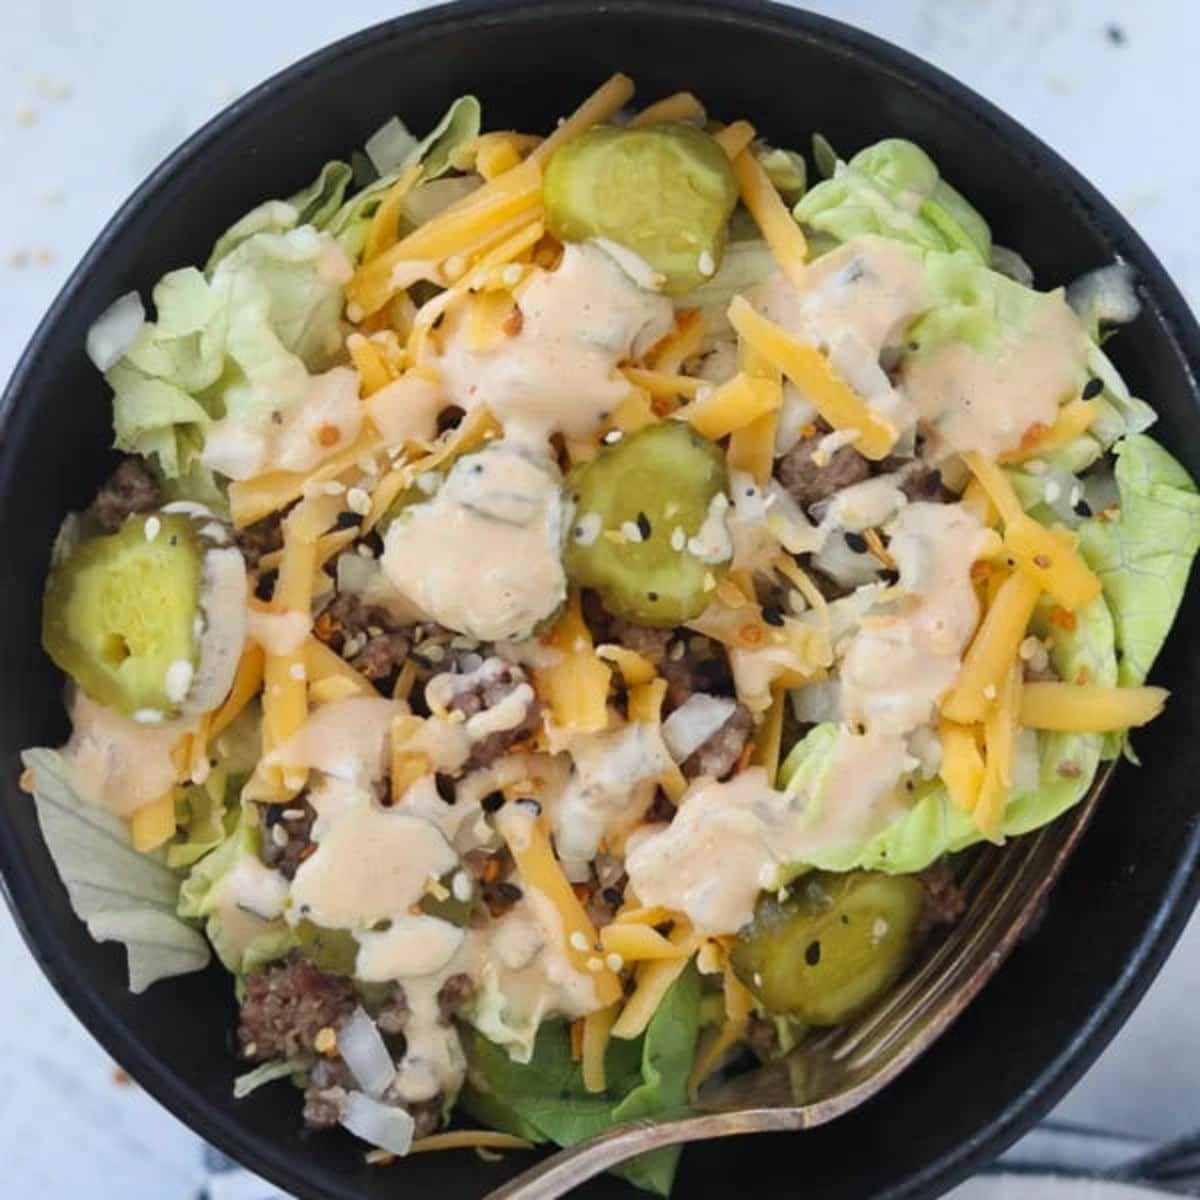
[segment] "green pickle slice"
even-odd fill
[[[156,718],[175,715],[190,683],[199,654],[199,600],[204,550],[192,520],[180,515],[154,514],[130,518],[117,533],[87,541],[51,570],[46,586],[43,611],[43,644],[51,659],[94,700],[125,715],[155,714]]]
[[[770,1012],[796,1018],[810,1025],[825,1026],[841,1023],[894,984],[908,962],[923,901],[923,887],[916,877],[855,871],[846,875],[818,873],[802,877],[789,897],[781,902],[771,894],[760,899],[753,921],[738,934],[730,960],[736,974]]]
[[[657,627],[672,627],[699,615],[709,603],[715,585],[730,564],[708,561],[694,553],[687,543],[701,531],[717,496],[727,492],[728,475],[722,450],[683,422],[669,421],[646,428],[602,449],[594,460],[574,470],[566,483],[575,508],[564,551],[564,566],[571,582],[596,591],[604,607],[613,615]],[[630,540],[625,533],[636,533],[637,540]]]
[[[564,145],[550,159],[544,178],[544,201],[548,228],[562,241],[575,242],[603,236],[637,253],[665,278],[663,289],[667,294],[681,294],[699,286],[719,269],[726,241],[728,220],[737,202],[737,184],[726,153],[709,134],[684,123],[660,123],[637,128],[595,127]]]

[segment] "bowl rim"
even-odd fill
[[[474,30],[542,14],[558,20],[644,13],[737,24],[809,39],[956,107],[1051,178],[1103,231],[1120,258],[1133,266],[1141,288],[1179,351],[1187,385],[1200,406],[1200,327],[1184,298],[1151,249],[1112,204],[1065,159],[1003,110],[930,62],[871,33],[838,20],[767,0],[453,0],[375,23],[313,51],[265,79],[204,123],[151,171],[107,221],[58,292],[24,349],[0,398],[0,476],[10,471],[14,440],[8,436],[22,396],[49,345],[61,314],[76,301],[97,262],[126,237],[142,211],[185,167],[208,154],[232,128],[261,105],[312,75],[378,42]],[[88,1032],[151,1096],[196,1134],[271,1182],[306,1200],[324,1200],[333,1194],[318,1187],[270,1141],[255,1134],[178,1079],[142,1045],[123,1020],[98,998],[81,968],[57,940],[37,905],[38,887],[10,838],[0,836],[0,887],[24,941],[50,983]],[[1136,949],[1090,1015],[1038,1074],[1019,1099],[981,1126],[976,1133],[888,1190],[889,1197],[937,1195],[962,1180],[1033,1126],[1089,1068],[1140,1001],[1178,939],[1200,896],[1200,826],[1198,822],[1181,844],[1178,863],[1164,897]]]

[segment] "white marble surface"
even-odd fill
[[[117,204],[174,145],[235,95],[306,52],[359,27],[420,5],[372,0],[342,6],[305,0],[216,0],[186,4],[145,0],[7,4],[0,25],[0,322],[0,379],[6,376],[56,289]],[[1200,171],[1182,122],[1200,109],[1200,76],[1193,59],[1200,32],[1200,6],[1188,0],[826,0],[808,6],[870,29],[934,61],[1003,106],[1077,165],[1130,216],[1194,303],[1200,302],[1200,256],[1196,208]],[[113,1066],[61,1005],[28,957],[6,913],[0,913],[0,959],[8,985],[0,993],[0,1193],[14,1197],[87,1195],[92,1200],[191,1200],[204,1180],[198,1149],[191,1134],[134,1088],[117,1084]],[[1157,1139],[1200,1125],[1200,1091],[1195,1066],[1200,1020],[1191,985],[1200,962],[1200,923],[1195,923],[1133,1020],[1062,1107],[1059,1115]]]

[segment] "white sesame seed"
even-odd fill
[[[331,480],[324,483],[323,488],[324,493],[331,496],[340,495],[346,491],[346,485],[338,480]]]
[[[588,971],[595,973],[601,972],[604,968],[604,961],[598,956],[593,956],[588,958],[586,964]]]
[[[877,917],[873,923],[871,933],[873,942],[880,942],[887,934],[890,927],[888,921],[883,917]]]
[[[504,285],[510,288],[519,283],[523,275],[523,271],[520,265],[514,263],[506,266],[503,270],[501,275],[501,279]]]
[[[472,886],[469,878],[466,873],[460,870],[453,875],[451,882],[451,893],[457,901],[464,903],[470,900],[472,893]]]
[[[609,970],[613,972],[619,972],[624,967],[624,960],[619,954],[613,953],[609,953],[605,959],[605,963]]]
[[[304,664],[300,662],[294,662],[289,667],[289,674],[292,679],[299,681],[303,681],[306,677],[306,670]]]
[[[346,306],[346,315],[348,320],[356,323],[362,320],[365,314],[361,306],[357,303],[351,302]]]
[[[681,552],[684,548],[687,542],[687,535],[685,530],[680,526],[676,526],[671,533],[670,542],[671,548],[677,552]]]
[[[286,820],[302,820],[305,816],[305,810],[297,808],[289,808],[284,810],[281,815]]]
[[[349,509],[360,515],[365,515],[370,511],[371,503],[368,493],[360,487],[351,487],[346,494],[346,502]]]
[[[204,618],[201,613],[196,613],[193,619],[192,626],[192,631],[194,639],[199,639],[203,636],[206,627]]]
[[[304,786],[305,780],[303,774],[288,774],[284,776],[284,783],[287,788],[294,790],[298,790]]]
[[[756,988],[761,988],[763,983],[761,972],[755,972],[753,978],[754,984]]]
[[[604,435],[603,440],[606,444],[614,444],[620,441],[623,436],[622,430],[612,430]]]
[[[355,548],[359,556],[368,559],[374,559],[375,554],[372,548],[365,543],[361,543]]]
[[[157,537],[161,529],[161,520],[156,516],[151,516],[145,521],[144,528],[145,539],[149,542],[153,542]]]
[[[629,542],[638,543],[643,541],[642,533],[636,522],[632,521],[626,521],[621,526],[621,532]]]
[[[1024,661],[1028,661],[1032,659],[1040,644],[1037,638],[1031,636],[1025,638],[1021,643],[1019,649],[1019,657]]]
[[[710,385],[705,384],[697,388],[695,399],[702,402],[708,399],[712,395],[714,388]]]
[[[1046,502],[1051,504],[1058,500],[1063,492],[1061,486],[1055,479],[1050,479],[1045,483],[1043,493]]]
[[[151,708],[143,708],[134,712],[133,719],[137,722],[143,724],[158,724],[162,722],[164,718],[163,712],[159,710]]]
[[[697,267],[701,275],[707,277],[711,277],[715,271],[715,263],[712,255],[706,248],[699,256],[697,263]]]
[[[282,848],[287,845],[289,838],[288,832],[282,824],[277,824],[272,827],[271,835],[272,840],[276,846]]]
[[[181,659],[172,662],[165,673],[164,688],[168,698],[173,703],[178,704],[183,701],[191,685],[194,673],[194,666],[189,660]]]
[[[1024,463],[1024,470],[1031,475],[1040,475],[1044,474],[1047,468],[1045,463],[1041,459],[1031,458]]]
[[[990,701],[995,699],[997,695],[997,687],[993,684],[990,683],[984,687],[983,692],[986,699]]]
[[[587,937],[580,931],[576,930],[571,933],[569,941],[572,948],[580,952],[584,952],[588,951],[590,947]]]

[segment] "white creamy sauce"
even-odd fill
[[[358,373],[348,367],[336,367],[319,375],[310,376],[290,371],[272,384],[271,408],[254,407],[251,415],[225,416],[207,428],[201,462],[231,479],[242,480],[272,469],[308,472],[326,458],[345,449],[359,436],[365,409],[359,397]]]
[[[689,553],[704,562],[714,564],[727,562],[733,556],[733,544],[727,518],[730,502],[723,490],[712,497],[704,520],[694,536],[688,539],[686,544]]]
[[[356,931],[355,936],[360,948],[356,959],[355,976],[367,982],[384,982],[396,979],[427,976],[444,968],[457,952],[464,939],[463,929],[439,918],[422,914],[394,917],[387,929],[378,931]]]
[[[617,371],[617,364],[647,348],[671,329],[674,316],[671,300],[637,285],[605,251],[587,244],[567,244],[560,266],[553,272],[537,270],[519,297],[522,329],[490,351],[472,350],[468,333],[460,323],[450,322],[443,355],[437,361],[447,402],[469,410],[485,405],[504,427],[507,436],[542,443],[555,431],[578,437],[597,429],[630,388]]]
[[[637,721],[609,731],[588,734],[572,733],[565,744],[574,766],[571,778],[550,811],[558,855],[565,862],[590,863],[603,844],[611,846],[641,820],[653,799],[654,780],[670,767],[672,761],[657,729]]]
[[[221,881],[220,885],[222,896],[243,912],[250,913],[264,921],[271,921],[283,916],[289,891],[289,882],[279,871],[269,868],[254,855],[247,853],[242,855]]]
[[[183,736],[195,730],[197,723],[194,718],[148,723],[132,720],[91,700],[82,690],[76,688],[71,705],[72,734],[62,753],[74,769],[76,787],[81,800],[125,818],[146,804],[159,799],[176,781],[178,773],[171,752]]]
[[[391,724],[394,717],[407,713],[407,706],[402,702],[378,698],[351,697],[325,704],[314,710],[298,731],[264,757],[263,766],[289,768],[314,768],[339,779],[359,783],[368,783],[383,776]]]
[[[437,416],[442,403],[441,391],[436,383],[413,374],[409,374],[394,380],[368,397],[361,403],[388,447],[398,447],[410,442],[432,442],[437,433]]]
[[[426,503],[410,506],[388,527],[382,567],[393,585],[431,620],[483,641],[524,637],[566,599],[566,581],[559,553],[564,515],[557,469],[552,461],[502,441],[477,454],[458,459],[436,496]]]
[[[247,612],[247,635],[269,654],[277,656],[289,655],[301,647],[311,630],[312,622],[308,614],[294,611],[268,612],[251,606]]]
[[[457,866],[459,859],[440,831],[430,822],[403,812],[385,809],[365,799],[341,814],[317,844],[316,850],[300,865],[293,882],[289,920],[309,919],[318,925],[339,929],[365,929],[378,922],[408,915],[408,909],[423,897],[429,878],[439,878]]]
[[[930,456],[935,458],[975,450],[992,459],[1019,446],[1026,431],[1037,425],[1048,427],[1054,422],[1060,403],[1077,393],[1085,377],[1088,337],[1080,320],[1057,292],[1043,298],[1028,329],[1009,333],[1002,344],[980,352],[964,342],[951,342],[931,352],[905,358],[902,369],[903,386],[931,435]]]

